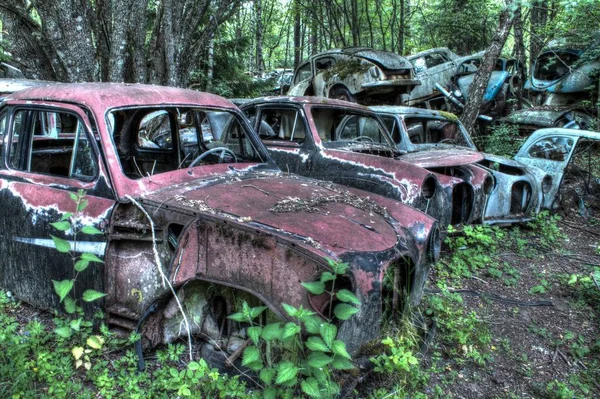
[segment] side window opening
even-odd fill
[[[83,123],[78,116],[70,113],[38,110],[17,110],[13,120],[13,132],[8,162],[10,168],[27,172],[76,179],[84,181],[93,181],[98,173],[98,167],[95,156]]]
[[[291,142],[299,144],[305,140],[306,134],[304,123],[299,111],[291,109],[263,109],[261,113],[261,120],[259,128],[259,135],[262,140],[278,141],[285,142]]]

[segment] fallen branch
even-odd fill
[[[154,256],[157,267],[162,279],[163,286],[168,286],[182,315],[184,323],[186,328],[188,339],[189,361],[193,362],[192,343],[191,332],[190,325],[182,305],[175,290],[174,289],[168,278],[164,273],[161,260],[156,246],[156,240],[154,224],[152,219],[143,207],[134,199],[129,195],[124,196],[133,203],[146,217],[150,223],[151,229]]]

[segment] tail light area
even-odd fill
[[[473,210],[474,194],[472,186],[467,183],[461,183],[454,186],[452,194],[452,213],[451,224],[456,225],[468,223]]]
[[[532,193],[532,189],[529,183],[525,181],[521,181],[514,183],[511,189],[511,199],[510,214],[515,215],[525,213],[530,205]]]

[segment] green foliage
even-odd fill
[[[465,277],[470,277],[478,270],[490,267],[499,267],[496,255],[498,248],[498,243],[502,241],[506,236],[506,232],[497,227],[493,227],[481,225],[471,225],[463,228],[462,234],[452,235],[457,232],[451,227],[448,230],[448,236],[445,241],[452,254],[449,260],[442,260],[436,265],[436,269],[439,276],[443,278],[457,279]]]
[[[69,254],[73,262],[75,274],[73,279],[68,279],[60,281],[52,281],[55,293],[59,296],[60,302],[64,304],[65,310],[68,314],[82,313],[82,309],[77,306],[77,300],[70,295],[76,282],[78,274],[86,270],[91,262],[98,263],[103,263],[103,261],[95,255],[91,253],[83,253],[80,255],[76,255],[77,241],[79,234],[96,235],[104,233],[92,226],[85,225],[81,226],[78,220],[81,214],[88,205],[84,190],[80,190],[76,193],[69,193],[75,205],[76,212],[72,213],[68,212],[63,215],[60,220],[50,225],[60,232],[65,232],[72,231],[74,244],[72,249],[70,243],[64,239],[51,235],[53,241],[56,249],[60,252]],[[92,302],[105,296],[106,294],[90,289],[84,291],[83,295],[81,299],[85,302]],[[64,328],[57,331],[58,334],[64,337],[69,335]]]
[[[463,304],[462,298],[458,294],[449,292],[445,284],[438,284],[442,291],[440,295],[430,296],[427,303],[427,313],[436,321],[440,337],[440,341],[445,344],[444,349],[448,357],[452,358],[459,363],[469,360],[483,366],[489,358],[489,350],[491,342],[491,333],[487,324],[479,319],[474,311],[467,310]]]
[[[552,214],[546,210],[539,213],[534,220],[528,223],[528,226],[536,231],[536,235],[542,247],[547,248],[553,247],[556,243],[565,238],[565,236],[558,225],[558,223],[562,218],[558,215]]]
[[[516,125],[502,124],[501,125],[493,126],[488,134],[484,135],[478,135],[473,138],[477,147],[486,152],[510,158],[514,157],[524,142],[524,139],[519,136],[518,128]]]
[[[243,365],[258,373],[263,389],[263,397],[288,397],[301,390],[305,396],[317,398],[335,396],[340,389],[333,377],[334,370],[346,370],[354,368],[344,342],[336,339],[338,330],[334,323],[336,319],[345,321],[358,311],[359,300],[353,293],[345,289],[335,290],[336,282],[339,277],[347,272],[348,265],[329,261],[330,271],[324,272],[317,281],[301,283],[310,294],[317,295],[327,294],[330,298],[331,319],[325,320],[303,307],[296,308],[288,304],[282,305],[286,313],[295,321],[284,324],[280,322],[269,323],[261,326],[255,320],[267,308],[263,307],[253,308],[243,301],[241,311],[228,316],[231,320],[251,325],[246,329],[253,344],[244,349],[242,360]],[[302,339],[302,328],[308,333],[306,339]]]

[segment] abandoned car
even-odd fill
[[[391,197],[416,208],[436,218],[445,229],[450,224],[455,225],[467,222],[472,210],[472,195],[468,195],[468,189],[460,178],[432,172],[397,158],[401,154],[395,147],[384,126],[374,112],[363,106],[342,101],[311,97],[266,97],[245,103],[240,107],[254,121],[261,138],[282,170],[289,172],[347,185]]]
[[[435,48],[424,51],[406,57],[413,65],[415,72],[415,77],[419,80],[421,84],[414,87],[410,93],[408,101],[404,104],[409,106],[416,105],[430,109],[445,109],[445,98],[435,87],[436,83],[444,87],[448,87],[450,83],[450,79],[454,75],[456,68],[455,60],[460,56],[445,47],[443,48]]]
[[[507,111],[507,101],[514,93],[516,88],[515,86],[520,84],[517,78],[517,71],[520,65],[515,59],[511,59],[500,57],[496,62],[494,69],[491,73],[488,83],[483,96],[483,100],[480,109],[480,113],[484,114],[488,114],[493,117],[499,117],[505,115]],[[461,104],[465,104],[469,97],[470,87],[485,55],[484,51],[472,55],[455,60],[456,68],[448,86],[445,88],[447,93],[454,99],[458,100]],[[456,101],[450,101],[448,109],[458,112],[461,112],[461,107],[455,107]]]
[[[407,59],[397,54],[365,47],[352,47],[341,49],[334,49],[311,56],[308,60],[298,66],[294,74],[290,88],[287,94],[291,96],[316,96],[337,99],[365,104],[400,104],[404,100],[403,96],[420,82],[413,77],[413,67]]]
[[[418,165],[434,173],[450,176],[461,180],[465,183],[459,186],[463,191],[460,195],[456,194],[456,200],[463,197],[469,207],[460,207],[466,213],[460,217],[464,224],[480,223],[484,222],[484,214],[487,201],[494,184],[492,173],[477,164],[485,158],[476,149],[469,136],[457,121],[457,117],[448,113],[425,110],[420,108],[396,106],[370,106],[381,117],[391,135],[396,147],[402,154],[399,159]]]
[[[598,74],[600,70],[600,60],[597,55],[600,44],[600,39],[596,42],[585,46],[570,45],[563,43],[553,42],[538,55],[531,69],[531,75],[524,85],[524,90],[528,91],[534,105],[559,106],[579,105],[583,102],[589,102],[593,104],[598,91]]]
[[[378,335],[383,303],[390,294],[397,298],[400,288],[411,292],[409,300],[418,303],[430,264],[438,258],[440,247],[439,227],[432,218],[394,200],[339,185],[282,174],[239,109],[227,100],[211,94],[157,86],[94,83],[57,85],[20,91],[7,97],[0,110],[3,140],[0,185],[2,217],[0,284],[26,302],[48,309],[59,304],[51,282],[74,278],[72,257],[55,249],[51,234],[69,239],[72,251],[92,253],[104,258],[104,266],[86,269],[77,276],[74,299],[88,288],[107,293],[102,301],[108,326],[129,332],[137,330],[152,343],[170,342],[187,333],[168,285],[172,284],[189,317],[191,333],[215,345],[204,345],[202,350],[222,351],[221,359],[234,352],[233,337],[244,338],[244,326],[227,318],[243,298],[264,303],[277,317],[287,318],[281,304],[306,307],[322,315],[335,299],[327,295],[310,295],[299,283],[318,279],[332,261],[349,263],[349,272],[336,281],[336,289],[350,289],[361,301],[359,312],[350,319],[339,323],[339,335],[352,351]],[[73,228],[61,233],[49,225],[70,215],[80,224],[103,230],[104,235],[74,235]],[[86,191],[87,208],[76,210],[71,195],[80,190]],[[385,281],[401,281],[404,285],[383,285]],[[195,139],[181,137],[194,133]]]
[[[541,164],[533,162],[520,162],[524,158],[517,158],[518,161],[490,154],[482,153],[476,159],[473,154],[477,149],[466,130],[456,116],[446,112],[426,110],[412,107],[386,106],[372,107],[384,121],[398,149],[407,154],[401,157],[438,173],[446,173],[463,179],[472,187],[471,192],[475,195],[472,221],[488,224],[505,224],[531,220],[543,208],[550,206],[556,193],[556,188],[560,181]]]
[[[497,121],[498,124],[505,124],[515,126],[520,136],[526,137],[538,129],[554,127],[558,127],[570,129],[576,129],[589,130],[595,128],[595,117],[593,112],[583,107],[568,105],[564,106],[548,105],[520,109],[513,112]]]
[[[568,206],[577,210],[583,216],[591,216],[593,209],[598,209],[597,199],[600,192],[600,169],[597,162],[600,145],[600,132],[559,128],[547,128],[535,131],[521,147],[515,158],[522,164],[543,169],[551,178],[552,183],[547,190],[544,198],[543,209],[556,209],[560,206]]]

